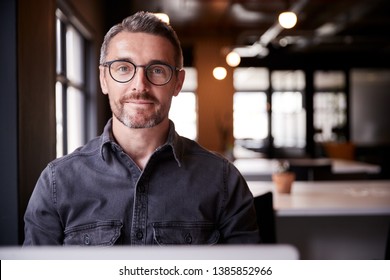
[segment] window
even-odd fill
[[[255,142],[260,142],[266,138],[268,134],[267,96],[266,95],[266,91],[269,86],[268,70],[265,68],[254,68],[238,68],[234,70],[234,87],[236,91],[233,98],[233,135],[236,140],[249,139]]]
[[[235,145],[234,152],[236,157],[244,157],[249,155],[247,149],[253,150],[258,150],[262,148],[266,145],[265,142],[268,135],[269,128],[267,106],[267,96],[266,92],[269,87],[269,71],[265,68],[249,67],[251,68],[235,68],[233,79],[235,91],[233,98],[233,134],[235,141]]]
[[[314,82],[315,92],[313,98],[314,122],[314,127],[316,131],[313,139],[317,142],[321,142],[341,140],[345,140],[345,133],[347,121],[347,103],[345,89],[345,74],[341,71],[316,71],[314,74]]]
[[[306,144],[306,111],[303,105],[303,91],[305,87],[305,79],[304,72],[300,70],[296,70],[294,71],[276,71],[272,72],[271,77],[272,86],[273,90],[272,95],[272,135],[274,139],[274,147],[284,147],[303,148]]]
[[[197,140],[197,98],[196,94],[197,84],[197,73],[195,68],[185,68],[186,74],[185,82],[184,82],[182,90],[177,97],[173,97],[170,111],[169,116],[170,118],[175,124],[176,131],[182,136],[186,137],[193,140]]]
[[[358,145],[371,146],[387,146],[390,142],[390,120],[389,115],[390,93],[390,69],[360,68],[362,69],[351,69],[350,75],[351,87],[351,106],[350,111],[351,137],[351,141]],[[382,156],[388,158],[388,152]],[[388,169],[388,160],[386,165]]]
[[[268,125],[267,121],[268,119],[266,107],[266,103],[267,105],[266,94],[263,92],[236,92],[234,95],[233,106],[233,110],[234,130],[233,134],[235,139],[246,139],[261,140],[266,138],[268,134]]]
[[[301,148],[305,146],[306,125],[306,116],[302,100],[302,93],[298,91],[286,91],[280,92],[273,92],[272,99],[273,108],[272,115],[272,134],[274,138],[274,147],[296,147]]]
[[[56,12],[56,70],[57,74],[56,89],[56,128],[57,146],[56,144],[57,157],[67,154],[71,152],[86,142],[88,135],[87,128],[88,114],[88,110],[91,100],[88,95],[88,87],[86,75],[88,69],[88,57],[89,43],[85,35],[76,27],[78,24],[71,22],[67,16],[59,9]]]
[[[233,110],[234,126],[235,148],[242,147],[269,155],[273,156],[271,151],[273,147],[278,148],[291,148],[301,150],[306,146],[306,111],[304,105],[304,100],[303,93],[305,86],[305,77],[304,72],[300,70],[292,71],[275,71],[271,72],[266,68],[237,68],[234,72],[234,85],[235,89]],[[270,140],[272,134],[273,141]]]

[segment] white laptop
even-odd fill
[[[294,260],[299,259],[299,253],[296,248],[291,245],[276,244],[268,245],[226,245],[204,246],[169,246],[163,247],[157,246],[135,247],[124,246],[104,247],[47,247],[43,246],[25,247],[0,247],[0,260],[70,260],[75,259],[79,260],[83,259],[88,260],[147,260],[153,259],[170,260],[270,260]]]

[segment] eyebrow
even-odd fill
[[[143,65],[158,64],[162,64],[175,65],[173,64],[172,64],[166,61],[155,59],[152,60],[145,64]],[[126,58],[116,58],[109,61],[119,60],[133,63],[133,64],[137,65],[132,59]]]

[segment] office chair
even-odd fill
[[[254,198],[254,205],[256,210],[257,220],[261,242],[265,244],[276,244],[276,234],[275,217],[275,213],[273,207],[273,192],[268,192]]]

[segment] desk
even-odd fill
[[[274,208],[277,216],[312,216],[325,215],[329,216],[338,215],[390,215],[390,181],[322,181],[318,182],[294,182],[292,188],[292,194],[281,194],[274,192]],[[248,181],[248,185],[254,196],[257,196],[268,191],[274,191],[274,187],[273,182],[253,181]]]
[[[277,242],[282,243],[292,244],[299,249],[302,259],[384,259],[385,249],[390,222],[390,181],[373,181],[330,181],[318,182],[314,181],[302,182],[294,182],[291,194],[282,194],[276,193],[272,182],[260,182],[248,181],[248,185],[254,196],[258,196],[268,191],[273,191],[274,197],[273,203],[276,215]]]
[[[348,160],[338,159],[333,159],[332,162],[332,171],[337,174],[338,173],[360,173],[364,172],[370,174],[376,174],[380,173],[381,169],[381,167],[377,165],[361,162]]]
[[[338,159],[322,158],[316,159],[285,159],[296,165],[316,167],[330,165],[332,174],[340,175],[347,174],[352,175],[360,173],[373,174],[377,174],[381,172],[381,167],[377,165],[356,161]],[[238,159],[234,161],[234,165],[238,168],[246,180],[252,180],[256,181],[261,180],[270,180],[273,173],[278,163],[278,159],[252,158],[247,159]]]

